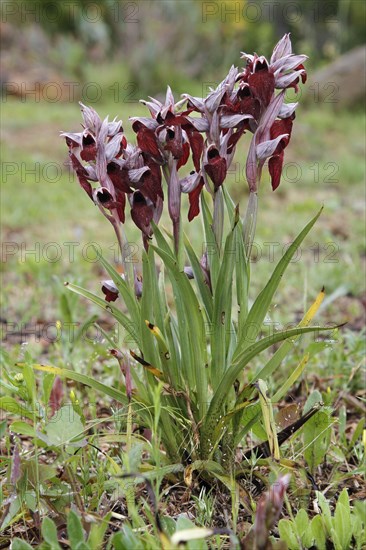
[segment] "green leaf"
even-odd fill
[[[237,350],[234,355],[234,359],[253,342],[255,341],[261,329],[264,320],[267,313],[273,297],[278,287],[282,277],[291,260],[298,248],[309,232],[321,214],[322,208],[317,214],[305,227],[289,247],[277,265],[268,283],[259,294],[250,310],[244,327],[245,333],[244,337],[238,344]]]
[[[16,496],[11,502],[9,507],[6,512],[2,517],[2,523],[0,529],[2,532],[9,526],[16,522],[21,517],[22,513],[20,512],[21,508],[21,504],[20,497]]]
[[[316,548],[319,550],[326,550],[326,534],[321,515],[316,515],[311,521],[311,529],[315,544]]]
[[[329,504],[326,498],[321,492],[317,491],[316,492],[317,500],[322,513],[321,516],[320,516],[325,527],[328,536],[329,534],[329,537],[331,532],[332,526],[332,518]]]
[[[219,250],[221,251],[222,245],[223,230],[224,216],[224,202],[222,193],[222,189],[220,187],[216,190],[215,190],[213,199],[214,205],[213,215],[212,228],[214,234],[218,245]]]
[[[91,549],[103,548],[103,541],[107,530],[109,526],[109,522],[111,517],[111,513],[110,512],[103,517],[99,524],[92,524],[88,538],[88,544]]]
[[[84,432],[84,428],[79,415],[75,413],[74,409],[70,406],[66,405],[59,409],[46,425],[45,429],[47,441],[47,443],[53,446],[59,446],[72,443],[73,442],[79,446],[83,445],[82,439]],[[39,437],[43,438],[40,433]]]
[[[284,541],[288,546],[289,550],[296,550],[300,547],[296,536],[294,530],[294,524],[290,520],[286,519],[281,519],[278,524],[279,533],[280,535],[280,539]]]
[[[61,283],[58,279],[57,281],[57,285],[58,284],[62,293],[60,297],[60,308],[62,316],[62,318],[65,323],[72,324],[73,319],[70,305],[68,297],[65,293],[62,288]]]
[[[266,383],[262,380],[258,380],[259,399],[262,410],[262,415],[263,421],[267,436],[270,452],[274,459],[274,460],[279,461],[280,459],[280,454],[275,421],[274,418],[273,409],[271,401],[268,397],[267,392],[267,387]]]
[[[33,413],[26,408],[25,409],[25,405],[18,403],[18,401],[12,397],[8,396],[0,397],[0,409],[8,412],[14,415],[22,416],[27,418],[33,420]]]
[[[317,404],[323,404],[323,401],[321,393],[317,390],[313,390],[307,399],[305,405],[304,404],[303,414],[306,414],[312,408]]]
[[[173,250],[169,245],[169,244],[162,233],[157,225],[153,222],[151,224],[153,229],[153,233],[157,243],[157,246],[167,254],[171,257],[172,260],[176,260],[175,254]]]
[[[344,549],[348,548],[351,540],[352,531],[351,516],[351,512],[349,500],[348,493],[345,487],[340,494],[337,503],[333,520],[333,526],[336,531],[341,544]]]
[[[202,301],[205,307],[206,313],[209,321],[213,320],[212,319],[213,305],[213,301],[211,292],[205,280],[201,266],[199,260],[194,251],[187,236],[185,234],[184,239],[185,246],[187,253],[194,275],[194,279],[198,289]]]
[[[5,420],[1,422],[0,423],[0,439],[2,439],[5,435],[7,427],[7,421]]]
[[[158,297],[156,294],[156,285],[154,280],[157,276],[155,267],[152,247],[149,247],[149,253],[144,252],[142,257],[143,269],[143,289],[141,301],[141,313],[139,323],[142,341],[142,349],[145,360],[154,365],[154,367],[161,369],[160,359],[155,340],[153,336],[147,327],[145,321],[147,321],[155,323],[154,307],[153,307]],[[147,374],[147,381],[152,379]]]
[[[352,517],[351,515],[352,525],[352,531],[355,542],[355,548],[359,549],[360,550],[365,547],[366,541],[366,533],[361,520],[359,516],[353,515]]]
[[[222,189],[226,207],[229,216],[230,224],[232,225],[234,224],[235,212],[235,204],[225,186],[223,186]],[[240,221],[240,226],[242,226],[241,219]]]
[[[19,434],[33,437],[37,436],[35,430],[33,426],[23,421],[14,421],[9,427],[9,431]]]
[[[312,471],[322,462],[330,444],[331,434],[331,424],[332,426],[331,414],[329,410],[323,409],[319,411],[311,418],[306,423],[303,428],[305,450],[304,451],[304,457],[311,471]]]
[[[235,242],[236,252],[236,285],[237,303],[239,311],[238,314],[238,332],[237,336],[239,342],[243,337],[243,330],[248,314],[248,299],[250,276],[250,264],[247,259],[245,249],[241,224],[236,225],[236,238]]]
[[[349,444],[349,449],[353,451],[354,446],[358,439],[361,438],[363,433],[365,422],[364,418],[361,418],[358,423],[352,435],[352,436],[351,440]]]
[[[347,516],[350,517],[351,514],[350,503],[347,489],[345,487],[341,492],[338,498],[338,503],[341,503],[345,508]],[[348,528],[351,526],[347,525],[347,529]]]
[[[237,432],[235,439],[235,445],[238,445],[242,439],[255,425],[260,417],[261,407],[259,401],[257,403],[250,405],[244,409],[243,413],[240,419],[241,420],[240,424],[241,430]],[[260,425],[262,431],[261,435],[261,439],[265,440],[266,436],[266,433],[263,427]]]
[[[124,525],[120,531],[114,535],[111,540],[112,546],[115,550],[135,550],[140,547],[141,549],[142,545],[141,540],[139,540],[132,530],[130,526]]]
[[[67,530],[71,548],[77,548],[80,543],[84,543],[84,534],[82,525],[79,516],[72,510],[70,510],[67,517]]]
[[[332,527],[330,535],[331,535],[331,539],[333,543],[334,547],[335,550],[348,550],[348,547],[347,549],[343,547],[339,538],[338,535],[337,531]]]
[[[213,224],[212,216],[207,204],[204,191],[202,192],[200,198],[201,196],[201,201],[202,217],[204,226],[205,234],[205,244],[207,255],[210,271],[211,281],[213,293],[214,294],[216,289],[217,281],[218,274],[220,265],[220,251],[217,244],[215,236],[212,229],[212,222]]]
[[[46,516],[43,520],[41,529],[44,540],[50,545],[52,550],[57,550],[61,548],[58,542],[58,538],[57,529],[55,523],[51,519]]]
[[[281,345],[262,369],[257,373],[252,381],[252,383],[259,378],[266,380],[277,368],[292,349],[297,338],[292,341],[284,341]],[[307,311],[298,325],[300,327],[308,326],[316,314],[324,299],[325,294],[323,288],[316,298],[314,302]],[[314,342],[307,347],[309,358],[314,356],[317,352],[323,350],[326,344],[323,342]]]
[[[309,525],[309,518],[305,509],[301,508],[298,512],[295,518],[295,522],[297,531],[300,537],[301,538],[302,538],[306,531]]]
[[[303,534],[302,538],[302,542],[305,548],[310,548],[312,547],[314,542],[314,538],[310,521],[308,521],[308,525],[307,528]]]
[[[197,405],[199,409],[200,416],[199,421],[205,413],[207,404],[207,382],[205,365],[207,361],[206,339],[205,330],[204,317],[201,306],[186,274],[179,270],[176,260],[167,254],[162,249],[151,246],[163,261],[172,284],[177,313],[180,347],[181,355],[182,375],[184,383],[184,387],[188,387],[190,394],[197,391]]]
[[[23,367],[23,371],[24,381],[27,388],[29,398],[32,404],[34,405],[36,400],[36,384],[33,370],[27,362],[25,362]]]
[[[55,377],[52,373],[47,373],[43,378],[42,384],[43,392],[43,403],[47,404],[49,401],[50,396],[54,381]]]
[[[212,334],[211,333],[212,365],[212,384],[215,391],[226,369],[227,351],[227,335],[230,335],[232,302],[232,285],[233,273],[235,262],[235,248],[234,244],[235,230],[235,225],[227,237],[225,245],[224,252],[217,280],[217,290],[214,294],[213,301]]]
[[[109,513],[105,515],[99,523],[94,523],[91,527],[90,532],[88,538],[88,544],[92,550],[95,548],[103,548],[103,541],[107,530],[109,526],[109,522],[112,515],[110,511]]]
[[[23,540],[16,538],[14,540],[13,538],[12,544],[11,546],[12,550],[33,550],[33,547]]]

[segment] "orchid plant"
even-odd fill
[[[152,98],[144,102],[151,116],[131,118],[137,144],[127,142],[121,121],[101,120],[95,110],[82,104],[83,130],[78,133],[62,133],[68,146],[71,164],[81,186],[111,224],[117,237],[122,257],[122,274],[101,255],[100,260],[109,277],[102,285],[103,297],[67,282],[69,289],[87,298],[112,314],[130,336],[130,349],[120,348],[109,338],[123,375],[123,391],[98,383],[113,399],[130,405],[136,422],[145,428],[158,429],[151,418],[157,387],[161,394],[159,431],[167,462],[185,465],[187,481],[195,469],[206,469],[224,481],[229,473],[244,466],[235,461],[235,450],[252,428],[260,424],[268,440],[256,448],[257,456],[281,458],[279,445],[317,411],[313,409],[283,432],[277,433],[273,417],[272,402],[281,398],[303,370],[306,361],[302,362],[275,396],[269,397],[266,381],[280,365],[299,335],[320,329],[309,325],[325,294],[320,294],[297,327],[262,337],[261,329],[277,287],[293,255],[314,224],[320,212],[306,226],[281,258],[270,279],[249,308],[250,282],[249,255],[254,236],[257,213],[257,200],[263,168],[267,162],[273,190],[279,187],[285,150],[290,141],[297,103],[285,103],[285,91],[306,82],[305,55],[293,55],[290,37],[287,33],[275,47],[269,62],[264,56],[243,54],[245,66],[241,71],[232,66],[223,81],[203,99],[185,93],[177,103],[169,86],[164,103]],[[226,187],[225,180],[241,140],[248,134],[252,134],[246,165],[246,177],[249,188],[248,206],[243,220]],[[142,278],[126,257],[126,211],[128,204],[132,220],[142,233]],[[184,230],[181,196],[188,194],[188,222],[202,214],[202,240],[207,244],[203,254],[196,253]],[[267,363],[249,379],[244,369],[256,356],[276,343],[282,343]],[[163,230],[159,225],[165,205],[173,230]],[[171,283],[174,300],[166,298],[166,279]],[[224,239],[225,218],[230,228]],[[69,370],[66,376],[76,377]]]

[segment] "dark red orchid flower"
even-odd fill
[[[190,205],[188,215],[188,220],[191,221],[200,214],[199,201],[201,192],[204,186],[204,180],[202,176],[201,176],[199,180],[199,182],[195,189],[189,193],[189,203]]]
[[[211,147],[207,153],[207,162],[204,166],[206,172],[214,183],[216,190],[220,187],[224,181],[226,177],[227,170],[227,166],[226,159],[220,156],[219,151],[215,147]]]
[[[290,140],[294,117],[295,119],[295,113],[292,116],[281,120],[276,120],[273,124],[270,131],[270,138],[273,140],[280,137],[278,144],[272,156],[268,162],[268,167],[271,178],[272,189],[274,190],[279,186],[281,177],[284,158],[284,150],[287,146]]]

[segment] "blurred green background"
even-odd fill
[[[101,116],[122,117],[127,138],[133,138],[127,117],[145,114],[146,109],[137,101],[150,95],[161,96],[169,83],[177,99],[183,91],[200,96],[223,79],[232,64],[241,66],[240,52],[256,52],[269,56],[274,45],[285,32],[291,32],[294,52],[308,54],[309,83],[296,94],[286,97],[290,101],[300,101],[292,140],[286,152],[285,168],[280,188],[272,194],[266,172],[262,183],[257,237],[252,260],[254,289],[259,290],[283,250],[321,205],[325,205],[324,214],[290,270],[285,293],[284,286],[278,296],[278,308],[273,310],[274,319],[284,311],[299,314],[324,283],[328,293],[328,315],[334,321],[348,320],[350,329],[360,330],[364,322],[365,293],[362,275],[365,261],[364,236],[364,158],[365,146],[363,101],[364,87],[364,45],[365,2],[356,0],[318,1],[238,1],[214,2],[185,0],[149,1],[5,1],[1,2],[2,88],[2,196],[1,209],[3,246],[2,263],[3,324],[46,322],[57,318],[57,279],[78,281],[95,290],[103,276],[93,258],[88,243],[97,242],[110,259],[115,253],[114,236],[109,226],[79,187],[67,165],[67,150],[59,131],[79,131],[80,125],[79,99],[96,108]],[[243,173],[250,136],[239,146],[228,184],[243,213],[246,207],[247,187]],[[198,237],[200,220],[196,220],[187,229],[197,247],[203,246]],[[127,236],[140,247],[139,233],[127,222]]]

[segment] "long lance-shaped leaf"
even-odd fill
[[[64,285],[73,292],[82,296],[88,299],[100,307],[105,311],[109,312],[125,329],[133,341],[135,341],[140,348],[141,342],[136,325],[125,315],[118,309],[114,306],[92,293],[83,288],[68,282]]]
[[[170,366],[170,374],[169,378],[172,382],[175,389],[179,386],[184,387],[181,382],[183,372],[181,368],[180,360],[179,345],[177,345],[177,341],[174,337],[171,326],[172,320],[166,298],[166,294],[164,276],[164,263],[161,268],[158,281],[152,277],[152,283],[155,296],[153,308],[156,315],[154,319],[154,324],[157,324],[162,331],[168,343],[169,351],[171,355]],[[155,238],[159,248],[165,252],[174,262],[176,258],[175,252],[171,248],[167,240],[156,224],[152,223]],[[181,342],[185,349],[189,347],[188,338],[185,342]],[[165,231],[172,242],[174,237],[169,234]],[[151,267],[156,270],[155,264]],[[150,246],[149,252],[153,250]],[[186,334],[183,338],[187,338]]]
[[[201,266],[199,260],[196,255],[193,249],[187,236],[184,236],[184,241],[187,253],[193,272],[195,281],[202,301],[205,307],[206,313],[210,323],[212,319],[213,304],[212,295],[208,285],[205,280]]]
[[[176,260],[171,258],[159,249],[155,249],[163,261],[171,280],[176,301],[177,307],[177,316],[179,325],[179,337],[180,339],[189,335],[188,341],[188,352],[190,356],[188,360],[192,370],[189,376],[196,384],[196,388],[201,397],[205,396],[204,401],[201,405],[205,411],[207,384],[205,366],[207,362],[206,351],[205,332],[204,317],[201,306],[188,278],[185,273],[179,270]],[[183,364],[185,351],[181,343],[182,362]],[[180,326],[181,320],[185,326],[185,330]]]
[[[258,387],[259,395],[259,401],[261,406],[264,425],[267,435],[269,447],[271,454],[275,460],[280,460],[280,454],[277,436],[277,432],[274,418],[273,409],[271,401],[268,397],[267,392],[268,388],[266,384],[263,380],[259,379],[256,385]]]
[[[206,201],[204,193],[201,193],[202,216],[205,234],[205,248],[207,255],[209,265],[211,280],[212,288],[214,293],[215,291],[220,264],[220,252],[216,240],[212,227],[213,220]]]
[[[221,253],[222,245],[223,232],[224,214],[224,204],[221,187],[214,192],[213,203],[214,201],[214,208],[213,217],[212,228],[218,247]]]
[[[223,187],[223,195],[225,202],[226,207],[231,225],[234,223],[235,211],[236,206],[230,195],[225,187]],[[240,225],[242,230],[242,224],[240,220],[239,226]]]
[[[175,382],[174,377],[171,376],[174,370],[172,367],[172,360],[170,350],[168,345],[159,327],[155,324],[151,323],[147,320],[144,321],[146,325],[155,339],[157,343],[162,367],[165,378],[168,381],[176,387],[178,386]]]
[[[95,251],[98,255],[98,258],[101,263],[113,281],[122,297],[126,305],[128,311],[131,316],[132,321],[138,326],[140,315],[140,311],[139,304],[134,293],[131,288],[121,276],[109,262],[95,249]]]
[[[238,210],[236,210],[234,225],[227,236],[221,265],[217,281],[217,290],[214,295],[214,301],[212,331],[211,341],[212,357],[212,363],[211,382],[215,390],[216,389],[226,369],[226,359],[227,353],[226,340],[227,334],[230,334],[232,299],[232,282],[235,259],[235,228],[238,221]]]
[[[186,361],[185,365],[189,389],[195,388],[198,397],[197,404],[199,408],[201,416],[200,421],[206,411],[207,401],[206,356],[206,348],[204,319],[201,306],[193,289],[185,273],[180,271],[178,267],[177,262],[162,250],[151,245],[163,261],[171,280],[176,303],[179,326],[180,337],[186,339],[189,333],[188,348],[184,350],[185,346],[183,342],[181,347],[182,363]]]
[[[160,303],[160,308],[161,312],[164,316],[163,321],[164,333],[166,337],[171,358],[170,361],[170,373],[174,387],[178,388],[181,381],[181,372],[182,374],[179,340],[177,336],[176,325],[175,319],[172,316],[169,308],[168,308],[166,292],[165,277],[164,270],[162,269],[159,275],[158,287]]]
[[[158,226],[153,222],[152,221],[152,225],[154,236],[156,240],[158,247],[161,249],[166,253],[173,259],[175,259],[175,254],[174,252],[169,245],[163,234],[160,230]]]
[[[142,350],[144,355],[144,359],[156,367],[161,371],[161,363],[155,339],[146,325],[145,320],[155,320],[155,316],[153,311],[155,303],[158,298],[155,293],[156,289],[154,278],[157,278],[153,252],[150,246],[148,253],[144,252],[142,257],[143,271],[143,286],[141,302],[141,314],[139,319],[142,342]],[[147,377],[147,381],[149,381],[149,377]]]
[[[248,298],[250,275],[250,264],[246,255],[242,231],[241,227],[237,226],[236,231],[236,241],[235,243],[237,255],[236,260],[236,290],[238,309],[238,332],[237,336],[239,343],[242,339],[243,335],[243,328],[247,319],[248,313]]]
[[[293,348],[294,342],[298,337],[284,341],[278,349],[262,369],[254,375],[250,385],[240,394],[236,403],[236,407],[243,400],[247,399],[252,392],[251,387],[258,379],[266,380],[276,369],[291,350]],[[322,304],[325,295],[324,288],[323,288],[298,325],[298,327],[305,327],[311,322]],[[241,432],[238,432],[241,422],[242,414],[238,413],[233,420],[233,432],[238,433],[238,437]],[[295,381],[305,367],[306,362],[301,369],[299,366],[287,381],[285,385],[286,387],[289,380],[294,382],[293,376],[296,376]],[[259,418],[259,411],[257,416]]]
[[[33,369],[51,373],[80,383],[99,391],[102,395],[106,395],[120,403],[127,404],[128,400],[126,395],[120,391],[110,386],[98,381],[93,377],[76,372],[72,370],[53,366],[52,365],[36,364],[31,364]],[[18,362],[17,366],[22,366],[22,364]]]
[[[238,309],[238,317],[237,340],[240,341],[242,337],[242,330],[248,314],[248,296],[250,276],[250,264],[247,258],[245,247],[243,229],[243,223],[239,216],[239,219],[235,231],[236,235],[235,240],[236,267],[235,265],[236,277],[236,293]],[[236,210],[235,205],[229,194],[225,188],[223,188],[223,193],[231,224],[233,224]]]
[[[316,215],[305,227],[289,247],[277,265],[272,275],[267,284],[257,297],[252,307],[249,312],[244,328],[246,333],[242,340],[238,343],[237,349],[232,360],[235,361],[236,357],[256,339],[259,333],[273,297],[277,289],[283,275],[285,271],[296,251],[311,229],[321,214],[322,208]]]
[[[176,389],[184,389],[186,383],[193,391],[195,384],[192,363],[192,357],[190,349],[190,343],[189,336],[190,330],[183,298],[176,281],[174,275],[168,267],[166,263],[168,257],[171,261],[173,266],[177,264],[175,258],[159,248],[157,249],[159,257],[163,253],[163,261],[172,284],[177,314],[178,323],[175,327],[173,319],[170,315],[168,322],[172,323],[170,328],[177,328],[177,333],[176,342],[179,346],[178,350],[180,357],[181,370],[174,383]],[[172,329],[172,338],[175,334]],[[178,269],[178,273],[182,274]],[[178,385],[180,381],[182,385]],[[184,274],[183,276],[188,280]]]
[[[284,341],[278,349],[266,364],[254,377],[251,381],[253,383],[258,379],[266,380],[276,369],[291,350],[293,347],[294,341]],[[315,300],[306,313],[298,325],[298,327],[304,327],[308,325],[312,320],[316,314],[320,307],[324,299],[325,295],[324,287],[318,295]]]
[[[242,350],[225,374],[211,401],[208,411],[201,430],[202,457],[209,456],[216,442],[212,440],[212,435],[219,420],[225,413],[225,406],[226,400],[232,386],[242,370],[254,357],[275,343],[303,334],[320,331],[320,327],[300,327],[276,333],[260,340],[246,349]],[[321,330],[332,330],[336,327],[326,327]]]

